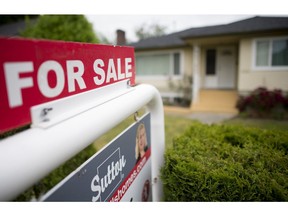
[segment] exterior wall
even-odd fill
[[[188,41],[187,47],[171,49],[161,49],[145,51],[135,51],[135,55],[138,55],[171,52],[181,52],[181,76],[152,76],[146,77],[137,75],[137,70],[136,73],[136,83],[147,83],[153,85],[158,88],[162,95],[175,93],[175,96],[183,94],[184,91],[192,93],[192,84],[187,80],[192,78],[193,70],[193,44],[198,43],[200,47],[200,60],[199,64],[200,70],[200,88],[204,86],[205,68],[205,51],[210,48],[216,48],[227,46],[234,46],[236,49],[236,64],[237,78],[236,87],[239,93],[246,93],[252,91],[258,87],[266,87],[269,89],[273,89],[277,88],[288,92],[288,87],[287,83],[288,79],[288,68],[279,70],[272,69],[268,70],[261,70],[253,68],[253,40],[262,37],[272,37],[288,35],[288,32],[280,33],[269,33],[261,35],[257,34],[251,35],[246,35],[241,38],[239,36],[230,37],[225,40],[225,37],[218,37],[207,39],[202,39],[196,43],[194,40]],[[190,87],[183,90],[183,86]]]
[[[135,51],[135,56],[140,55],[146,55],[158,53],[176,52],[180,52],[181,57],[180,58],[180,71],[181,69],[180,74],[179,76],[173,76],[175,75],[169,76],[145,76],[137,75],[137,70],[136,73],[136,83],[145,83],[150,84],[156,87],[160,92],[163,96],[169,96],[175,97],[178,95],[185,95],[184,90],[185,86],[190,85],[189,87],[191,87],[191,82],[189,85],[189,79],[191,79],[192,75],[192,48],[190,47],[186,47],[184,48],[170,49],[142,51]],[[187,91],[191,91],[193,90],[189,90]]]
[[[265,70],[260,70],[253,68],[253,40],[259,37],[241,39],[239,45],[239,57],[238,80],[238,90],[240,93],[244,93],[252,91],[258,87],[265,87],[272,90],[276,88],[281,89],[288,92],[288,68],[279,70],[275,69]]]
[[[193,59],[192,54],[192,47],[188,47],[183,49],[184,57],[184,74],[187,76],[192,76],[192,57]]]

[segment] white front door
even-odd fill
[[[217,68],[218,84],[218,88],[227,88],[231,89],[236,87],[236,52],[235,47],[229,46],[225,47],[219,47],[217,50],[217,64],[216,62]]]
[[[218,47],[215,49],[207,49],[206,52],[206,65],[204,83],[204,87],[207,88],[220,89],[235,88],[236,86],[236,52],[235,47],[230,46],[224,47]]]

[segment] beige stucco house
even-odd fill
[[[261,86],[270,89],[281,89],[288,92],[288,17],[255,17],[223,25],[193,28],[159,37],[142,40],[136,43],[130,44],[135,47],[137,83],[149,83],[156,86],[162,94],[163,98],[176,99],[188,103],[192,111],[204,111],[237,112],[235,106],[239,94],[245,94]]]

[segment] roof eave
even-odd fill
[[[179,37],[183,40],[186,41],[186,40],[202,38],[214,37],[225,36],[232,36],[252,34],[258,34],[267,33],[283,31],[288,31],[288,28],[281,28],[277,29],[269,29],[259,30],[247,31],[235,32],[231,32],[211,34],[201,35],[189,36],[185,36]]]
[[[182,44],[184,45],[178,45],[162,46],[157,46],[141,47],[134,47],[134,50],[137,51],[144,51],[151,50],[160,49],[158,50],[163,49],[171,49],[182,48],[187,46],[187,44]]]

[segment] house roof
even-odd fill
[[[134,47],[139,50],[143,49],[160,48],[168,48],[185,46],[185,39],[190,39],[202,37],[207,37],[223,35],[237,34],[241,34],[254,33],[275,30],[288,30],[288,17],[265,17],[258,16],[227,24],[211,26],[192,28],[182,31],[166,35],[159,37],[150,38],[142,40],[138,42],[130,44],[129,45]]]

